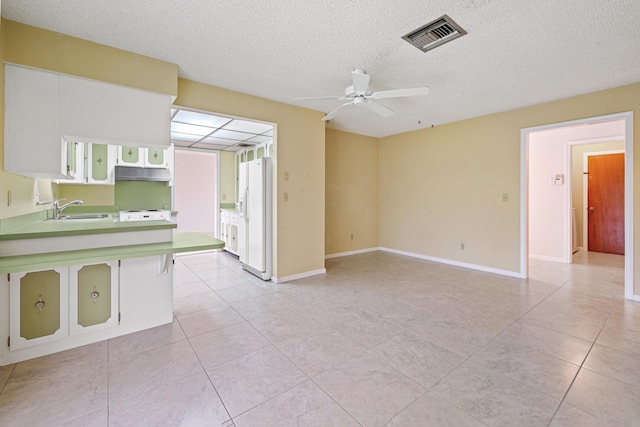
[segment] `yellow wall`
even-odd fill
[[[176,96],[177,92],[177,79],[178,65],[89,41],[10,21],[3,20],[3,28],[5,36],[5,52],[4,61],[82,77]]]
[[[380,139],[380,246],[429,256],[506,270],[518,270],[519,198],[519,130],[511,137],[499,118],[485,117]],[[502,193],[510,193],[510,202],[502,202]],[[462,242],[466,249],[460,249]]]
[[[378,176],[379,172],[378,139],[330,129],[326,129],[326,200],[325,209],[326,221],[325,244],[327,255],[379,247],[378,224]]]
[[[520,212],[520,129],[525,128],[634,110],[634,147],[640,143],[640,83],[519,109],[448,124],[409,133],[382,138],[380,144],[380,246],[515,272],[519,270],[520,232],[519,228]],[[640,177],[637,169],[640,162],[640,150],[634,150],[634,189],[640,189]],[[634,265],[640,265],[640,236],[634,239]],[[640,197],[634,197],[634,223],[640,224]],[[640,293],[640,268],[636,268],[634,281],[636,294]],[[502,202],[502,193],[509,193],[510,202]],[[465,243],[465,250],[460,249],[460,243]]]
[[[177,78],[177,65],[57,33],[9,21],[2,21],[2,32],[4,44],[4,61],[178,96],[175,105],[234,116],[255,119],[273,123],[276,132],[274,169],[277,178],[274,184],[274,213],[277,219],[274,234],[274,276],[281,278],[324,269],[324,194],[325,182],[324,159],[324,123],[321,119],[322,113]],[[0,209],[0,219],[36,210],[33,195],[27,190],[34,187],[34,180],[3,173],[0,188],[0,196],[10,189],[14,192],[12,200],[25,203],[24,209]],[[289,180],[284,183],[283,172],[289,172]],[[288,202],[283,201],[283,192],[288,192]]]
[[[220,154],[220,204],[228,204],[236,202],[235,177],[235,152],[221,151]]]
[[[178,106],[274,123],[274,194],[274,213],[276,220],[274,235],[274,276],[281,278],[324,269],[324,247],[325,217],[324,213],[325,177],[325,131],[322,113],[199,83],[179,78],[178,85],[178,97],[174,104]],[[288,181],[283,180],[285,171],[290,176]],[[284,201],[284,192],[288,193],[288,201]]]

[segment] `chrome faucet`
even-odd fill
[[[53,203],[54,213],[54,219],[60,219],[60,215],[62,211],[66,208],[71,205],[82,205],[84,201],[80,200],[74,200],[61,206],[59,204],[60,201],[67,200],[63,198],[64,199],[59,199],[54,201]]]

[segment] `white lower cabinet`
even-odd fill
[[[16,272],[0,275],[0,335],[8,338],[6,347],[0,345],[0,366],[25,360],[131,333],[173,322],[173,254],[168,254],[114,261],[97,262],[89,264],[64,266],[34,271]]]
[[[66,338],[72,336],[118,325],[119,288],[118,277],[118,261],[111,261],[98,264],[65,266],[47,270],[12,273],[10,283],[10,349],[15,350]]]
[[[126,333],[173,322],[173,258],[171,254],[139,258],[122,260],[120,267],[120,303],[121,327],[127,331]]]
[[[231,210],[221,210],[221,238],[225,243],[225,250],[236,255],[238,254],[238,228],[239,216],[238,212]]]

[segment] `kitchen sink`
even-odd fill
[[[64,215],[60,216],[57,220],[70,220],[91,219],[104,219],[109,217],[109,215],[105,213],[100,213],[92,214],[86,213],[88,214],[76,214]],[[54,220],[56,219],[54,218],[48,218]]]

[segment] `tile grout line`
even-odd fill
[[[9,381],[13,375],[17,366],[18,363],[14,363],[12,369],[11,367],[11,371],[7,377],[7,379],[2,386],[2,388],[0,388],[0,395],[2,395]]]
[[[229,417],[229,420],[233,423],[230,425],[235,425],[233,419],[227,406],[220,395],[204,365],[193,345],[190,338],[186,333],[178,318],[179,317],[174,314],[173,322],[174,320],[178,325],[190,347],[193,353],[196,358],[213,389]],[[206,285],[206,283],[196,275],[199,280]],[[193,272],[189,267],[189,266],[183,263],[189,270]]]
[[[564,403],[576,380],[583,368],[584,364],[592,350],[595,346],[599,337],[604,329],[612,314],[613,310],[611,310],[589,349],[586,354],[584,358],[578,367],[578,369],[562,398],[559,405],[548,423],[551,423]],[[600,418],[596,416],[593,416],[599,420]]]

